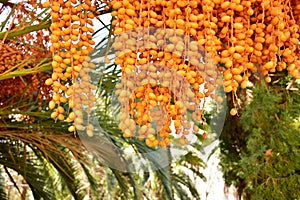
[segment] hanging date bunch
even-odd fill
[[[180,3],[169,1],[111,1],[110,6],[116,11],[112,12],[115,37],[113,47],[116,51],[115,63],[121,66],[122,70],[121,83],[117,85],[118,100],[122,105],[119,128],[123,131],[123,136],[129,138],[136,137],[141,140],[145,140],[146,144],[151,147],[156,146],[165,147],[171,144],[171,125],[174,125],[178,140],[182,146],[188,143],[187,136],[199,131],[199,124],[205,124],[206,120],[203,113],[205,103],[208,98],[221,102],[224,100],[217,93],[217,86],[221,85],[220,73],[216,67],[216,61],[210,59],[214,54],[216,49],[220,49],[220,42],[207,44],[209,51],[202,47],[205,41],[204,36],[197,38],[198,18],[193,12],[197,7],[197,2],[191,3],[184,2]],[[211,35],[212,29],[208,26],[206,30]],[[191,117],[186,114],[191,112]]]
[[[245,89],[250,77],[256,73],[264,78],[267,83],[271,83],[273,73],[279,71],[286,70],[289,74],[295,78],[299,78],[300,74],[299,33],[299,21],[297,21],[299,15],[296,10],[300,8],[295,1],[283,1],[265,0],[247,1],[236,0],[232,1],[219,1],[219,3],[215,3],[215,8],[218,12],[218,16],[219,36],[224,45],[221,50],[219,59],[225,67],[224,76],[224,80],[225,92],[232,92],[234,106],[237,107],[236,100],[236,92],[238,88]],[[234,115],[238,112],[234,107],[230,113]]]
[[[295,78],[299,78],[300,74],[299,41],[299,23],[297,23],[297,18],[296,7],[291,6],[294,1],[255,0],[251,1],[233,0],[235,1],[222,1],[216,2],[214,6],[218,16],[218,25],[219,29],[218,34],[220,39],[224,45],[220,51],[220,55],[218,58],[225,67],[224,74],[224,82],[225,92],[232,92],[234,106],[237,107],[236,100],[236,92],[238,88],[245,89],[250,78],[253,74],[257,74],[265,79],[268,84],[272,81],[272,76],[275,72],[285,70]],[[230,112],[233,116],[238,112],[234,107]]]
[[[31,74],[23,76],[19,76],[10,78],[4,78],[5,75],[8,75],[9,72],[16,70],[18,66],[20,70],[21,69],[31,69],[35,66],[36,60],[35,62],[36,57],[31,54],[35,52],[30,51],[30,48],[26,48],[26,46],[20,44],[16,44],[16,42],[13,41],[9,42],[5,42],[4,44],[0,44],[0,51],[2,52],[0,56],[0,82],[1,86],[0,91],[0,107],[5,107],[9,106],[14,107],[14,103],[17,103],[21,98],[25,98],[33,100],[38,100],[40,104],[45,96],[47,101],[47,94],[49,97],[50,88],[43,83],[49,76],[44,73],[39,73]],[[22,107],[21,109],[26,109],[26,107]]]
[[[52,23],[50,27],[51,33],[51,45],[50,49],[53,59],[52,64],[53,70],[52,77],[46,80],[46,85],[52,85],[53,89],[52,99],[49,103],[49,108],[53,111],[51,115],[52,118],[69,122],[74,122],[74,125],[69,127],[69,132],[74,132],[76,129],[81,130],[86,130],[89,136],[93,136],[93,127],[89,124],[83,124],[83,115],[82,111],[84,107],[88,107],[96,100],[92,91],[96,87],[90,83],[90,77],[89,73],[91,69],[95,68],[94,64],[90,62],[89,53],[93,50],[92,46],[96,43],[92,40],[93,27],[92,29],[93,24],[92,20],[95,16],[96,8],[91,1],[79,1],[75,0],[67,1],[60,0],[56,1],[45,2],[42,6],[46,8],[50,7],[51,11]],[[77,96],[74,96],[75,92],[76,91]],[[91,111],[87,110],[85,111],[88,113]]]
[[[299,31],[299,21],[300,5],[298,0],[189,0],[167,1],[156,0],[144,1],[122,0],[114,0],[109,3],[110,7],[114,9],[112,13],[114,19],[112,23],[114,27],[114,33],[119,34],[140,27],[154,27],[174,30],[178,33],[183,34],[190,37],[205,49],[223,74],[223,78],[224,92],[232,94],[234,108],[229,112],[233,115],[237,115],[238,99],[236,93],[239,88],[244,89],[247,87],[250,77],[256,74],[270,84],[273,74],[279,71],[286,70],[290,75],[296,79],[300,77]]]
[[[38,68],[45,64],[45,59],[49,54],[48,49],[44,42],[50,38],[41,30],[35,31],[30,33],[22,34],[17,33],[25,27],[31,25],[32,21],[41,22],[43,18],[31,8],[31,3],[37,3],[35,2],[20,2],[16,3],[4,2],[0,9],[0,13],[5,10],[9,11],[11,14],[5,17],[5,14],[1,20],[5,20],[8,22],[2,24],[2,29],[3,33],[6,33],[0,41],[0,90],[0,108],[10,109],[15,108],[15,103],[20,102],[20,99],[27,99],[27,101],[33,101],[37,100],[40,105],[44,101],[49,102],[49,96],[50,88],[44,84],[45,80],[50,77],[47,73],[40,72]],[[27,110],[26,105],[18,105],[18,110]],[[14,33],[18,35],[13,38],[9,37],[9,33]],[[30,70],[30,74],[26,73],[25,70]]]

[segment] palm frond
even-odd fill
[[[103,198],[101,197],[105,195],[105,192],[101,186],[99,182],[99,180],[103,179],[104,175],[105,174],[98,174],[97,177],[93,176],[91,169],[89,169],[87,165],[81,162],[80,163],[80,164],[88,180],[89,186],[91,188],[92,196],[93,194],[93,199],[99,200]]]
[[[40,24],[34,25],[28,25],[24,27],[22,27],[22,29],[8,31],[2,32],[0,34],[0,40],[4,39],[5,36],[7,40],[8,39],[12,39],[18,36],[19,36],[36,31],[45,29],[50,27],[51,23],[50,21],[45,21],[47,22],[41,22]]]
[[[183,193],[184,189],[188,189],[190,193],[194,198],[199,199],[200,199],[200,196],[195,186],[195,185],[189,177],[190,176],[188,176],[184,174],[173,174],[173,181],[174,181],[183,185],[186,188],[179,187],[175,188],[177,189],[177,194],[179,193]]]
[[[36,158],[30,153],[24,144],[20,142],[9,139],[3,139],[0,145],[2,150],[0,155],[1,159],[0,160],[0,164],[15,171],[19,174],[23,176],[27,183],[30,187],[35,198],[38,199],[44,198],[49,199],[55,198],[55,195],[53,193],[54,190],[51,190],[51,187],[46,187],[45,183],[47,182],[48,177],[49,177],[47,173],[44,169],[44,165]],[[17,157],[14,155],[20,155]]]
[[[5,185],[5,180],[4,180],[2,167],[0,165],[0,199],[7,199],[7,193]]]
[[[84,149],[80,140],[75,138],[69,134],[44,134],[37,132],[29,133],[31,132],[17,131],[4,131],[0,132],[0,137],[4,142],[0,143],[4,147],[0,148],[7,151],[1,152],[1,164],[15,170],[16,171],[23,176],[31,188],[33,193],[36,198],[46,197],[51,199],[55,198],[56,193],[52,193],[58,189],[53,188],[49,182],[51,175],[48,170],[50,169],[42,162],[45,160],[52,165],[57,172],[55,175],[59,175],[61,179],[60,183],[65,184],[71,195],[75,199],[83,199],[86,194],[86,190],[81,182],[82,178],[78,175],[82,175],[80,167],[84,164],[89,165],[85,158]],[[24,151],[24,145],[28,146],[30,150]],[[25,157],[21,155],[28,155]],[[14,155],[20,155],[17,157]],[[20,145],[23,149],[19,147]]]

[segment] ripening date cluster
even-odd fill
[[[151,147],[158,146],[164,148],[170,144],[171,140],[171,132],[170,125],[174,124],[176,134],[178,134],[178,142],[183,145],[189,143],[186,137],[191,131],[198,132],[199,130],[197,123],[205,123],[205,119],[202,112],[205,99],[209,97],[221,101],[223,99],[216,95],[216,86],[222,84],[218,70],[216,70],[212,60],[206,58],[203,50],[196,42],[185,36],[171,29],[153,29],[141,29],[120,33],[115,39],[113,47],[116,51],[116,56],[115,63],[121,66],[122,70],[121,82],[116,86],[117,90],[118,100],[122,106],[119,117],[120,121],[119,127],[123,132],[123,136],[129,138],[136,137],[141,140],[145,140],[146,144]],[[190,121],[187,116],[187,111],[192,112],[192,117],[195,124]],[[190,59],[182,59],[183,56]]]
[[[49,103],[50,110],[53,110],[51,117],[59,120],[65,120],[68,122],[74,122],[74,126],[69,126],[69,131],[74,132],[75,129],[84,130],[83,119],[83,115],[81,110],[83,105],[89,106],[91,103],[87,99],[95,101],[92,91],[95,87],[90,82],[90,78],[89,73],[90,69],[95,68],[94,64],[90,63],[89,53],[93,50],[93,46],[95,43],[92,39],[92,33],[94,32],[92,19],[95,17],[94,15],[96,8],[89,0],[83,1],[72,0],[68,1],[58,0],[60,1],[50,1],[43,4],[45,8],[50,7],[51,11],[52,23],[50,27],[51,35],[51,45],[50,50],[52,54],[52,64],[53,70],[52,77],[46,80],[46,85],[52,85],[53,89],[52,99]],[[88,135],[93,135],[91,125],[87,124],[87,131]],[[78,97],[74,98],[74,93],[79,95]]]
[[[114,48],[119,51],[127,48],[134,51],[117,55],[116,63],[122,67],[123,74],[136,73],[139,66],[147,64],[148,68],[143,85],[153,85],[142,89],[157,91],[160,83],[155,86],[155,70],[163,70],[155,68],[154,63],[171,68],[186,78],[195,90],[193,92],[199,98],[206,98],[218,83],[222,82],[225,92],[232,93],[234,108],[230,111],[231,115],[237,115],[237,97],[236,93],[238,88],[245,89],[250,77],[257,72],[261,73],[267,83],[272,81],[272,72],[286,70],[295,78],[299,78],[300,74],[299,41],[299,21],[300,5],[298,1],[272,0],[182,0],[173,1],[159,0],[141,1],[127,0],[114,0],[108,3],[114,11],[112,12],[113,20],[114,34],[121,37],[120,41],[115,41]],[[187,61],[183,58],[190,53],[185,50],[197,49],[200,44],[212,59],[217,69],[210,69],[205,66],[206,75],[212,72],[221,72],[223,76],[222,81],[212,77],[216,80],[212,83],[206,82],[205,75],[198,73],[199,67],[198,60],[191,57]],[[120,127],[126,127],[124,135],[129,137],[134,135],[134,124],[141,125],[141,121],[147,121],[149,110],[136,109],[136,106],[141,107],[133,99],[134,107],[127,108],[124,103],[124,110],[131,112],[139,110],[143,114],[131,113],[131,117],[136,115],[145,117],[143,119],[124,119]],[[143,35],[145,41],[139,41],[138,35],[125,33],[141,28],[154,28],[172,30],[179,35],[183,35],[193,39],[191,43],[180,40],[172,35],[163,33],[149,33]],[[145,98],[146,104],[160,104],[152,94],[152,98],[145,96],[135,98]],[[131,91],[125,92],[126,88],[119,88],[119,92],[122,98],[128,98]],[[201,93],[197,88],[202,84],[206,84],[207,92]],[[121,85],[132,85],[134,76],[127,80]],[[161,86],[170,87],[167,77]],[[161,48],[165,40],[170,40],[170,43]],[[186,52],[176,57],[176,51]],[[154,131],[150,128],[151,138],[155,141],[152,136]],[[159,144],[163,139],[153,143]],[[166,107],[168,113],[170,108]],[[173,96],[169,90],[169,95]]]
[[[140,27],[155,27],[172,29],[181,34],[184,34],[194,39],[198,44],[203,46],[213,60],[215,64],[221,64],[224,77],[224,91],[228,93],[232,93],[233,99],[237,98],[235,94],[238,88],[246,89],[250,76],[256,73],[260,72],[268,83],[272,81],[272,73],[278,71],[287,70],[289,74],[296,78],[300,78],[299,37],[299,24],[300,6],[299,1],[285,0],[182,0],[175,1],[157,0],[144,1],[123,0],[112,0],[109,5],[115,10],[111,13],[114,17],[113,23],[115,35]]]

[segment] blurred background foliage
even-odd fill
[[[221,160],[220,162],[226,183],[229,185],[233,184],[237,187],[239,195],[245,199],[298,199],[300,195],[300,161],[299,157],[300,131],[299,127],[300,123],[299,118],[300,114],[299,89],[300,89],[299,82],[294,82],[292,78],[278,72],[276,80],[267,86],[264,82],[257,82],[253,88],[245,93],[239,92],[241,97],[248,100],[243,102],[243,109],[239,117],[228,116],[227,121],[220,137]]]

